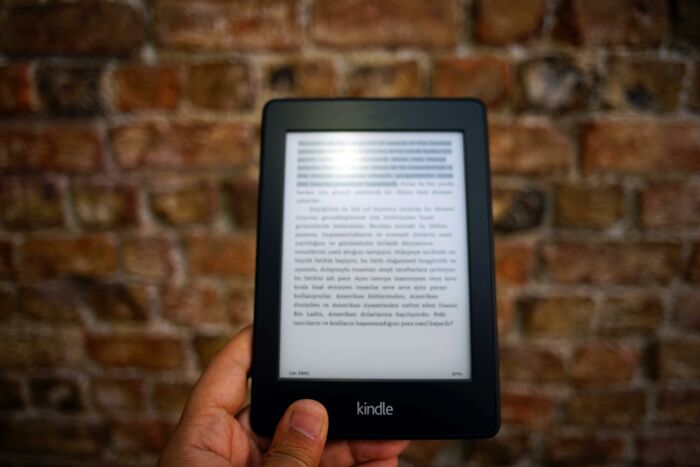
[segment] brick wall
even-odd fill
[[[202,366],[231,334],[250,321],[260,108],[268,98],[283,96],[476,96],[489,104],[503,389],[503,429],[496,439],[482,442],[427,442],[414,444],[406,455],[407,464],[694,464],[700,464],[700,4],[692,0],[202,0],[61,1],[4,0],[0,7],[0,465],[148,465],[159,452]]]

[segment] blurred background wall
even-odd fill
[[[260,109],[268,98],[287,96],[474,96],[489,106],[501,350],[503,430],[495,439],[481,442],[426,442],[414,444],[405,457],[405,465],[580,464],[700,465],[700,2],[691,0],[229,0],[0,1],[0,465],[148,465],[153,463],[203,366],[219,346],[251,319]]]

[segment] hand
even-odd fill
[[[168,442],[159,461],[160,467],[239,466],[311,466],[324,465],[341,467],[359,464],[375,467],[394,466],[399,462],[397,457],[408,445],[408,441],[334,441],[327,444],[328,415],[324,407],[316,401],[302,400],[294,402],[283,416],[271,441],[257,436],[250,427],[248,407],[238,412],[245,399],[247,388],[247,375],[250,367],[252,350],[252,327],[247,327],[227,344],[215,357],[201,376],[193,391],[175,431]]]

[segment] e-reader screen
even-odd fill
[[[286,132],[281,273],[279,379],[416,380],[466,380],[471,378],[470,325],[464,135],[461,131],[295,131]]]

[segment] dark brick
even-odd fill
[[[51,420],[31,418],[25,419],[3,421],[3,436],[0,436],[0,450],[4,453],[46,454],[72,456],[76,458],[91,458],[97,455],[101,446],[105,441],[105,432],[99,423],[80,420]]]
[[[62,116],[91,116],[99,114],[102,109],[100,93],[100,83],[101,69],[96,66],[75,65],[71,66],[55,66],[47,65],[39,68],[37,72],[37,85],[42,104],[50,113]]]
[[[0,66],[0,114],[22,114],[35,111],[37,107],[33,89],[33,80],[30,66],[28,64],[18,63]]]
[[[65,194],[65,189],[62,183],[58,180],[50,178],[35,179],[23,178],[5,178],[0,185],[0,220],[7,228],[18,229],[59,227],[64,226],[65,216],[63,205],[63,198]]]
[[[503,233],[507,233],[528,230],[536,227],[540,225],[543,218],[545,206],[545,197],[542,191],[535,189],[526,189],[518,190],[494,188],[492,191],[492,204],[494,228],[496,232]]]
[[[663,61],[654,59],[634,59],[615,57],[608,62],[607,73],[602,92],[602,101],[605,108],[620,110],[638,110],[660,112],[669,112],[675,110],[678,105],[680,91],[686,67],[682,62]]]
[[[19,308],[23,315],[35,319],[47,322],[66,323],[77,323],[81,322],[80,308],[81,304],[79,292],[72,281],[59,280],[24,286],[20,288],[18,296],[19,302]]]
[[[608,336],[645,335],[653,334],[661,324],[664,317],[663,305],[659,297],[643,295],[629,295],[607,298],[603,301],[598,321],[598,329],[600,334]]]
[[[310,60],[306,59],[272,66],[266,70],[266,83],[270,90],[277,95],[282,96],[315,97],[332,97],[338,93],[338,74],[332,60]]]
[[[679,292],[674,304],[672,316],[674,325],[681,330],[700,333],[700,290],[692,289]]]
[[[635,389],[628,390],[600,391],[588,391],[575,394],[565,408],[565,418],[567,422],[584,426],[598,427],[637,427],[646,417],[646,397],[643,391]]]
[[[150,304],[150,298],[147,290],[144,286],[119,283],[105,283],[85,281],[83,285],[85,301],[98,319],[110,322],[121,322],[144,321],[148,319]]]
[[[626,453],[626,446],[624,440],[619,438],[602,437],[586,434],[558,434],[545,437],[544,448],[544,456],[547,461],[547,465],[606,465],[624,460]]]
[[[258,176],[251,174],[249,175],[243,175],[230,179],[224,183],[224,191],[226,195],[226,200],[227,210],[230,214],[235,224],[239,227],[246,229],[254,229],[257,225],[258,197]]]
[[[22,392],[22,388],[19,381],[14,379],[11,379],[5,376],[0,376],[0,411],[18,411],[26,406]]]
[[[673,20],[673,37],[676,42],[682,45],[694,47],[696,49],[700,48],[700,4],[695,0],[675,0],[672,4],[674,8],[672,16]]]
[[[36,377],[29,380],[29,385],[32,402],[35,407],[53,410],[64,413],[72,413],[80,411],[83,407],[81,392],[79,387],[75,380],[62,377]]]

